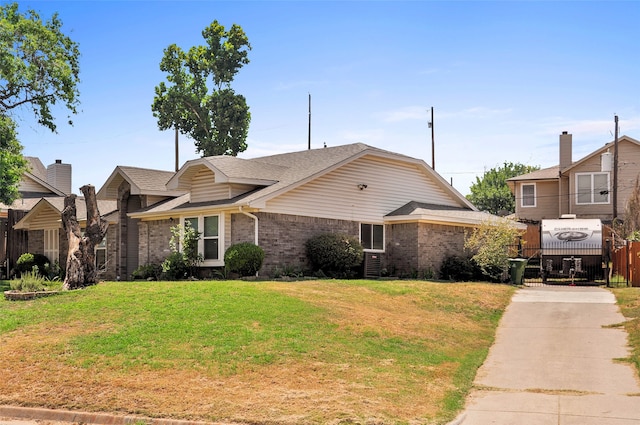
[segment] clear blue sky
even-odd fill
[[[242,68],[232,86],[247,98],[252,116],[247,151],[238,156],[245,158],[307,149],[308,95],[312,96],[312,148],[358,142],[420,158],[431,166],[430,106],[435,108],[435,169],[463,194],[483,171],[502,165],[506,161],[546,167],[558,164],[558,136],[563,130],[573,134],[574,161],[613,139],[615,113],[620,117],[620,133],[640,140],[640,44],[636,27],[640,21],[640,2],[579,1],[552,2],[320,1],[147,2],[20,1],[20,10],[35,9],[46,19],[57,10],[66,33],[79,43],[81,54],[80,111],[72,128],[65,124],[66,110],[58,111],[58,135],[33,125],[27,110],[19,111],[19,136],[26,155],[40,157],[45,166],[59,159],[72,164],[74,191],[87,182],[100,188],[117,165],[174,170],[174,132],[160,132],[150,109],[156,85],[166,78],[158,67],[165,47],[175,42],[184,49],[204,43],[200,32],[215,19],[227,28],[236,23],[244,29],[251,44],[250,63]],[[197,157],[192,140],[181,136],[180,164]]]

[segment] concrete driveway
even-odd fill
[[[519,289],[500,322],[495,343],[490,350],[488,357],[476,376],[475,387],[467,400],[466,409],[453,423],[467,425],[524,425],[640,425],[640,387],[636,372],[631,364],[614,360],[629,356],[626,331],[620,327],[606,327],[625,321],[615,302],[615,296],[605,289],[592,287],[539,287]]]

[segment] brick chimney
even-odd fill
[[[560,171],[564,170],[572,164],[572,135],[567,133],[567,131],[563,131],[559,138],[559,165]]]
[[[65,194],[70,194],[72,184],[71,180],[72,174],[71,164],[63,164],[61,160],[57,159],[54,164],[52,164],[47,167],[47,182],[51,185]]]

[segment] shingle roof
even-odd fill
[[[423,203],[413,201],[390,213],[385,217],[385,221],[391,222],[409,219],[437,223],[444,223],[462,225],[476,226],[485,222],[494,222],[501,219],[501,218],[490,213],[476,210]],[[513,226],[522,230],[526,229],[527,225],[513,221]]]
[[[127,166],[118,166],[117,168],[121,170],[130,180],[130,183],[134,184],[141,190],[150,190],[155,191],[159,189],[164,188],[169,179],[175,174],[174,172],[161,170],[149,169]]]
[[[65,197],[45,197],[38,200],[38,201],[22,219],[18,221],[14,227],[17,229],[22,229],[28,227],[28,224],[39,212],[46,204],[61,214],[64,209]],[[102,217],[117,211],[117,201],[113,200],[98,200],[98,209]],[[76,207],[76,217],[78,221],[83,221],[87,219],[87,215],[85,199],[84,197],[76,197],[75,203]]]
[[[419,165],[423,163],[426,170],[431,170],[423,161],[404,155],[369,146],[362,143],[292,152],[248,159],[226,156],[209,157],[188,161],[169,183],[168,187],[179,188],[181,179],[190,180],[188,169],[197,165],[210,167],[216,174],[216,179],[234,182],[252,181],[258,188],[235,198],[199,203],[189,203],[186,197],[184,203],[164,203],[143,211],[143,213],[161,213],[168,212],[170,208],[194,208],[218,205],[245,205],[253,203],[254,206],[267,199],[313,179],[363,155],[371,153],[395,159],[400,158]],[[434,171],[430,171],[443,189],[460,198],[461,202],[473,209],[470,203]]]
[[[507,181],[535,180],[544,180],[557,179],[559,176],[559,166],[555,166],[547,168],[538,170],[525,174],[517,176],[507,179]]]

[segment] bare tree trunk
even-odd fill
[[[63,288],[68,290],[85,287],[96,283],[95,254],[94,247],[102,241],[107,230],[108,224],[105,219],[101,218],[98,209],[94,185],[85,185],[80,188],[85,198],[87,216],[85,232],[83,236],[76,215],[76,194],[66,196],[62,216],[63,228],[68,239],[68,249],[65,278]]]

